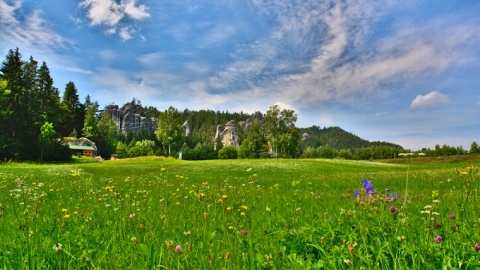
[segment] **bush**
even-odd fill
[[[218,158],[221,159],[237,159],[238,155],[238,151],[236,147],[234,146],[225,146],[219,151],[218,156]]]

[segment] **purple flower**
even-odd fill
[[[357,188],[356,191],[354,192],[354,196],[356,199],[359,195],[359,191]]]
[[[474,247],[475,251],[479,251],[480,250],[480,246],[477,242],[477,245],[476,243]]]
[[[450,213],[449,216],[451,219],[455,219],[456,218],[456,214],[454,213]]]
[[[438,236],[434,238],[434,241],[437,243],[441,243],[442,241],[442,237],[440,236]]]
[[[393,212],[392,213],[396,211],[394,210],[396,210],[394,206],[390,206],[389,210],[391,211],[389,212]]]
[[[182,247],[179,245],[178,244],[175,248],[175,252],[178,253],[182,253],[183,251]]]
[[[363,181],[362,179],[362,184],[365,189],[366,193],[366,195],[370,196],[374,195],[374,188],[372,182],[366,179],[364,179]]]

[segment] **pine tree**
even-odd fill
[[[85,119],[85,106],[81,103],[80,103],[77,89],[74,83],[70,81],[66,86],[62,101],[66,109],[66,116],[63,131],[64,136],[68,136],[75,133],[78,137],[82,137],[82,131]]]

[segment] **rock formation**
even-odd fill
[[[236,147],[238,150],[239,146],[239,140],[235,122],[236,121],[232,120],[226,124],[222,132],[222,130],[221,125],[218,125],[217,128],[215,139],[220,138],[223,145],[224,146],[228,146],[232,145]]]
[[[247,129],[251,127],[254,122],[256,122],[260,124],[263,124],[263,115],[259,110],[252,115],[253,116],[246,119],[248,120],[239,122],[239,125],[243,128],[247,128]]]
[[[151,117],[151,118],[147,117],[144,112],[137,112],[137,106],[131,103],[126,103],[123,107],[119,108],[118,105],[110,105],[106,107],[103,113],[108,112],[112,117],[112,119],[115,123],[118,129],[125,135],[130,131],[135,133],[141,129],[145,128],[149,130],[157,130],[157,123],[155,118]]]
[[[191,136],[191,134],[192,136],[191,131],[188,119],[183,123],[183,131],[185,136]]]

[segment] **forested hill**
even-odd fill
[[[306,133],[309,138],[307,139],[302,138],[300,145],[301,149],[306,149],[307,147],[311,147],[315,148],[324,145],[328,144],[331,148],[338,149],[347,149],[354,150],[358,148],[374,146],[385,146],[398,148],[403,149],[400,145],[395,144],[386,142],[381,142],[377,141],[371,142],[367,140],[361,138],[351,133],[346,131],[339,127],[327,127],[321,128],[315,125],[307,128],[299,128],[301,136]]]

